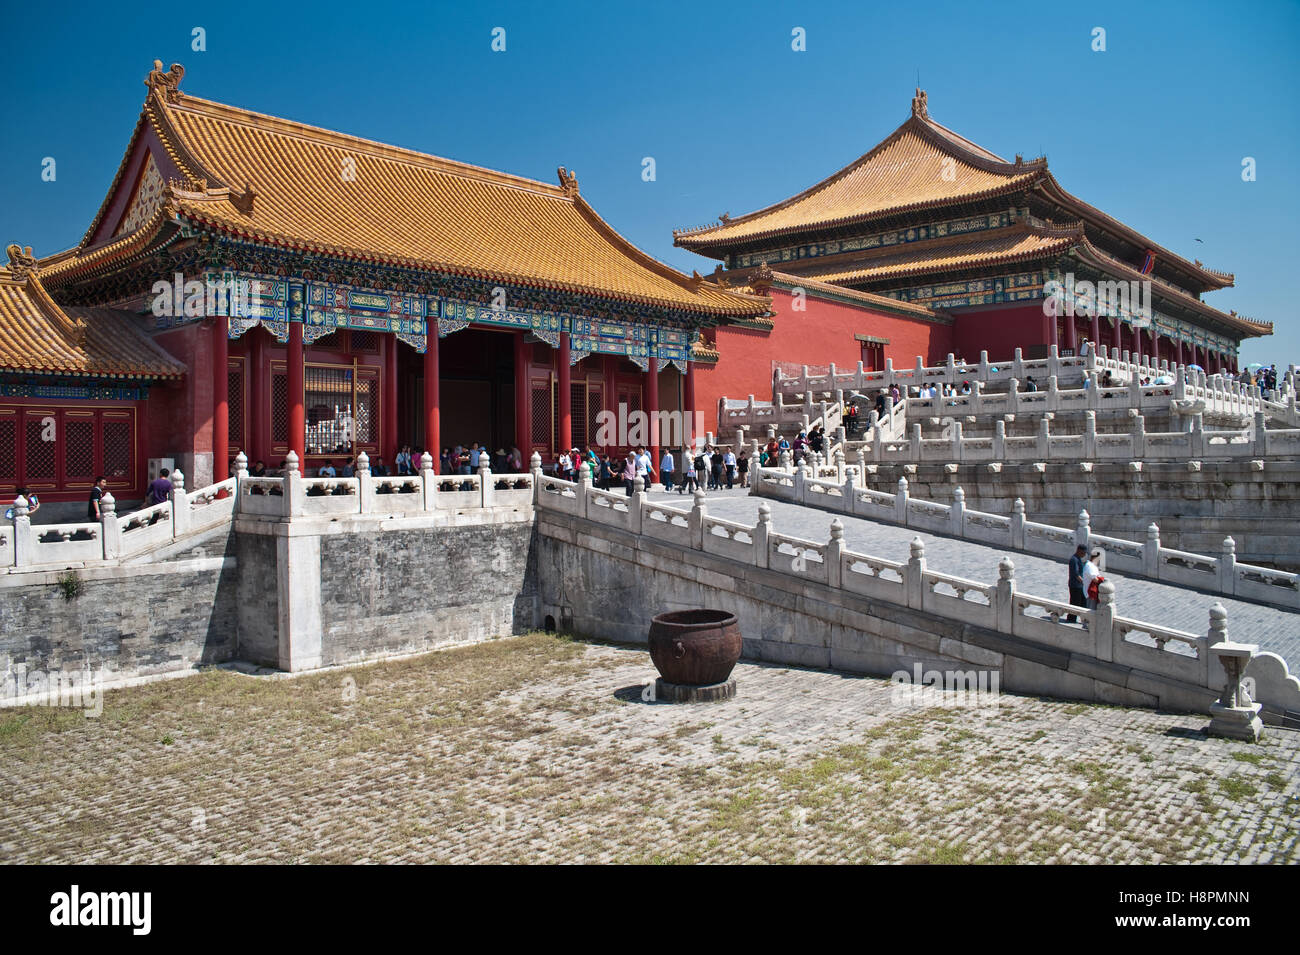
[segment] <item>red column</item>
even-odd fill
[[[521,454],[523,470],[528,470],[531,454],[531,430],[530,407],[531,391],[528,371],[529,365],[529,347],[525,340],[525,331],[520,331],[515,335],[513,347],[515,402],[515,442]]]
[[[1077,329],[1075,320],[1073,316],[1066,316],[1065,320],[1066,328],[1066,338],[1065,347],[1073,354],[1077,355],[1078,351]]]
[[[558,407],[559,411],[558,432],[558,442],[560,447],[551,450],[557,455],[562,450],[569,450],[572,445],[571,378],[570,353],[570,334],[561,332],[558,353]]]
[[[1184,362],[1182,338],[1175,340],[1174,350],[1175,364],[1181,366]]]
[[[228,319],[224,316],[218,316],[214,319],[212,344],[213,406],[213,483],[224,479],[230,476],[229,434],[228,353]]]
[[[658,426],[659,397],[658,378],[658,361],[656,357],[650,357],[647,375],[647,406],[646,410],[650,424],[650,455],[653,466],[657,472],[660,462],[660,438]]]
[[[698,414],[696,404],[695,377],[695,362],[688,360],[684,388],[684,412],[689,413],[690,426],[685,435],[687,442],[692,445],[696,436],[700,433]]]
[[[1153,330],[1152,338],[1151,361],[1152,365],[1158,367],[1160,360],[1160,345],[1159,341],[1160,337],[1158,333]]]
[[[440,435],[439,341],[437,320],[432,319],[428,321],[427,336],[427,347],[424,355],[423,372],[424,381],[423,392],[423,401],[426,449],[433,458],[435,472],[439,471],[441,450]]]
[[[287,363],[289,447],[298,456],[300,467],[304,472],[305,450],[304,371],[303,323],[290,321],[289,328]]]
[[[266,439],[266,409],[268,405],[266,394],[267,381],[264,357],[265,339],[260,327],[255,327],[247,332],[249,360],[247,366],[251,411],[248,417],[249,433],[246,437],[248,463],[250,467],[259,459],[265,459],[269,454],[269,443]]]
[[[1095,312],[1091,317],[1091,339],[1094,349],[1101,344],[1100,329],[1100,318]]]
[[[1055,314],[1049,314],[1046,309],[1042,319],[1041,335],[1043,345],[1050,345],[1055,338],[1056,322]]]
[[[399,342],[395,335],[389,334],[385,342],[383,396],[383,421],[381,453],[386,459],[387,466],[392,467],[398,452],[398,373],[397,350]]]

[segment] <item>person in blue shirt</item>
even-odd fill
[[[1084,567],[1087,560],[1087,548],[1083,545],[1079,545],[1068,561],[1068,581],[1069,601],[1072,606],[1087,608],[1088,604],[1083,578]],[[1075,623],[1078,619],[1076,614],[1072,613],[1065,618],[1066,623]]]
[[[145,502],[146,507],[159,504],[169,499],[173,486],[168,479],[170,471],[166,467],[159,471],[159,477],[153,480],[148,487]]]

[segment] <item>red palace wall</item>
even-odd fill
[[[177,385],[157,385],[150,389],[146,441],[147,457],[175,457],[175,463],[185,474],[187,488],[199,487],[212,481],[212,375],[210,370],[211,330],[199,322],[156,335],[154,341],[188,368],[184,382]]]
[[[957,357],[971,362],[978,361],[981,350],[986,350],[990,361],[1010,361],[1014,356],[1014,349],[1046,344],[1044,333],[1044,316],[1041,299],[1019,303],[971,308],[955,315],[951,349]],[[1063,348],[1065,343],[1063,338],[1059,344]]]
[[[775,325],[771,332],[728,325],[705,332],[721,354],[717,364],[696,364],[696,406],[704,420],[697,430],[717,432],[717,411],[719,398],[744,399],[752,393],[757,400],[771,400],[773,371],[777,364],[824,366],[833,363],[844,369],[854,369],[863,356],[862,343],[854,337],[860,334],[889,340],[882,353],[898,367],[912,367],[918,354],[929,364],[942,360],[951,349],[951,325],[910,318],[871,307],[806,296],[806,311],[794,311],[791,292],[775,287],[771,289]]]

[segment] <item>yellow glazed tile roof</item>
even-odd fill
[[[1009,163],[930,120],[914,100],[913,116],[878,146],[848,166],[796,196],[756,212],[699,230],[680,230],[674,233],[675,244],[690,249],[701,250],[811,229],[845,225],[889,213],[898,213],[1022,189],[1046,173],[1046,160]]]
[[[1013,226],[974,238],[930,241],[901,249],[895,248],[837,263],[824,263],[797,274],[828,283],[854,283],[1020,262],[1063,252],[1083,239],[1083,231],[1079,226],[1039,230],[1021,226]]]
[[[1209,291],[1233,285],[1234,275],[1208,268],[1198,261],[1185,259],[1063,189],[1050,172],[1045,158],[1009,162],[930,118],[925,91],[918,90],[912,104],[912,116],[880,144],[854,162],[796,196],[742,217],[725,219],[721,224],[674,231],[675,245],[719,258],[726,250],[747,243],[751,245],[785,235],[849,225],[889,215],[905,215],[912,212],[1027,189],[1036,191],[1063,210],[1061,217],[1076,218],[1135,247],[1155,251],[1160,268],[1168,267]]]
[[[151,86],[141,123],[150,123],[170,156],[191,182],[170,185],[154,229],[169,215],[260,242],[372,261],[718,316],[764,315],[769,300],[732,292],[674,270],[636,248],[606,224],[579,195],[576,176],[561,167],[556,186],[191,97],[179,92],[180,66],[163,73],[159,62],[147,82]],[[72,261],[60,260],[54,270],[76,268]],[[100,250],[82,249],[75,260]]]
[[[40,282],[29,252],[10,246],[10,266],[0,268],[0,371],[84,376],[161,379],[182,377],[186,368],[136,329],[128,316],[111,309],[97,308],[62,309],[51,299]]]

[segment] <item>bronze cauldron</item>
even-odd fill
[[[686,686],[707,686],[727,682],[742,652],[742,637],[736,616],[726,611],[699,609],[665,613],[654,617],[649,632],[649,649],[653,662],[665,682]]]

